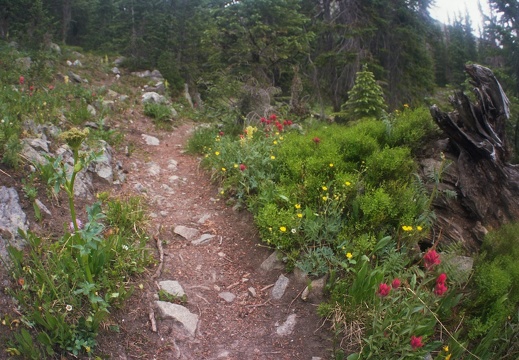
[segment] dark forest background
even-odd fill
[[[158,68],[175,90],[182,90],[185,82],[202,94],[216,87],[222,89],[252,82],[263,87],[277,87],[287,97],[296,83],[301,98],[306,98],[321,106],[339,111],[354,83],[356,74],[365,63],[383,88],[390,110],[406,104],[424,103],[436,88],[446,86],[461,87],[465,80],[463,65],[468,62],[476,62],[492,68],[498,75],[509,95],[516,96],[519,92],[519,4],[514,0],[489,0],[491,14],[486,14],[483,28],[475,30],[468,14],[455,14],[450,24],[440,24],[428,14],[434,0],[244,0],[240,1],[214,0],[3,0],[0,5],[0,37],[7,41],[14,41],[37,49],[55,42],[102,53],[126,55],[126,66],[132,69]]]

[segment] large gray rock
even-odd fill
[[[23,141],[23,145],[22,149],[20,153],[22,157],[28,160],[32,163],[36,165],[44,165],[48,163],[48,160],[39,152],[31,146],[29,141]]]
[[[71,71],[69,71],[68,74],[71,80],[78,83],[82,83],[84,80],[78,75]]]
[[[55,43],[50,43],[49,47],[51,51],[52,51],[60,55],[61,55],[61,49],[59,45]]]
[[[102,140],[99,141],[100,147],[101,155],[93,164],[93,170],[98,177],[103,180],[109,184],[112,184],[114,180],[114,174],[112,166],[112,149],[109,144]]]
[[[185,330],[194,338],[198,324],[198,315],[190,312],[186,307],[168,302],[160,301],[156,301],[156,305],[159,311],[162,318],[167,319],[173,319],[180,323]]]
[[[17,191],[13,188],[8,188],[2,185],[0,188],[0,258],[5,261],[7,261],[7,247],[10,245],[20,249],[26,243],[18,234],[18,228],[26,232],[28,228],[27,218],[21,207]]]
[[[167,99],[163,96],[155,92],[147,92],[142,95],[142,102],[143,104],[152,103],[161,104],[165,104],[167,103]]]
[[[163,79],[163,77],[159,70],[156,70],[156,69],[152,71],[150,75],[151,78],[158,81]]]

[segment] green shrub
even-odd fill
[[[499,229],[488,234],[485,238],[482,248],[483,252],[475,264],[474,276],[471,285],[473,291],[472,300],[467,306],[470,314],[468,338],[478,340],[473,343],[481,342],[476,350],[483,354],[489,354],[496,358],[510,347],[512,339],[518,336],[519,332],[517,325],[517,315],[519,307],[519,264],[516,259],[519,254],[519,223],[505,225]],[[519,350],[515,349],[515,354],[519,354]]]
[[[395,112],[391,118],[390,116],[389,124],[390,134],[388,138],[390,146],[403,146],[411,148],[415,152],[421,150],[425,141],[439,133],[438,127],[434,122],[427,107],[419,107],[414,109],[405,108],[403,112]]]
[[[407,180],[411,178],[412,174],[416,169],[416,165],[410,154],[410,149],[403,147],[394,148],[386,147],[378,152],[371,154],[366,160],[366,179],[370,184],[375,185],[388,181],[401,180]]]
[[[255,221],[259,229],[262,239],[268,244],[276,248],[285,252],[289,252],[301,245],[300,242],[300,235],[298,235],[299,222],[295,213],[292,209],[281,209],[275,204],[267,204],[261,208],[255,217]]]
[[[202,154],[206,153],[206,150],[212,146],[218,133],[216,129],[211,127],[211,128],[201,126],[196,128],[190,138],[188,139],[186,147],[187,152],[191,154]]]
[[[6,116],[0,119],[0,154],[2,163],[3,163],[10,167],[17,167],[20,161],[19,154],[20,150],[22,149],[22,145],[20,141],[21,127],[19,121],[12,121],[10,117]]]
[[[160,56],[158,60],[158,69],[169,84],[169,88],[174,96],[178,94],[184,89],[184,81],[177,65],[177,57],[171,52],[163,52]]]
[[[157,122],[164,122],[172,120],[173,116],[172,112],[171,107],[165,104],[149,103],[144,104],[144,114],[152,118]]]

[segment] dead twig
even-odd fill
[[[203,300],[208,304],[210,304],[210,302],[206,299],[200,295],[199,294],[195,294],[195,295]]]
[[[292,305],[298,297],[302,296],[301,295],[304,291],[306,287],[298,293],[294,298],[289,305],[287,309],[287,313],[289,311]]]
[[[266,300],[265,302],[258,304],[245,305],[246,308],[252,308],[265,306],[270,303],[270,299]]]
[[[274,286],[276,284],[271,284],[269,285],[268,285],[264,287],[261,289],[260,288],[260,292],[262,292]]]
[[[226,289],[230,289],[240,284],[241,282],[242,281],[238,281],[236,282],[231,284],[226,287]]]
[[[11,178],[12,178],[9,174],[4,171],[0,169],[0,173],[2,173],[7,176]]]
[[[152,304],[150,304],[149,317],[151,324],[151,328],[153,332],[157,332],[157,327],[155,317],[155,315]]]
[[[159,264],[156,271],[152,276],[151,278],[153,279],[158,278],[161,274],[163,266],[164,256],[164,252],[162,246],[162,241],[161,241],[159,236],[161,231],[162,226],[160,225],[158,230],[157,233],[153,236],[156,241],[156,243],[159,253]]]

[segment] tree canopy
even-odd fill
[[[381,86],[390,109],[398,108],[404,103],[421,103],[438,86],[449,84],[459,87],[464,82],[463,67],[467,62],[478,62],[491,67],[501,66],[510,79],[503,83],[519,94],[519,51],[517,37],[519,30],[519,6],[516,1],[488,0],[492,13],[487,15],[482,37],[476,39],[469,15],[456,17],[451,24],[440,24],[428,14],[433,0],[231,0],[35,0],[4,0],[0,6],[0,37],[9,41],[14,40],[36,48],[54,42],[106,53],[121,53],[128,58],[127,65],[135,68],[158,67],[170,73],[171,83],[196,85],[213,78],[216,73],[238,79],[252,78],[260,84],[279,88],[288,98],[295,75],[301,78],[302,93],[323,106],[330,106],[337,112],[346,101],[363,64],[367,64]]]

